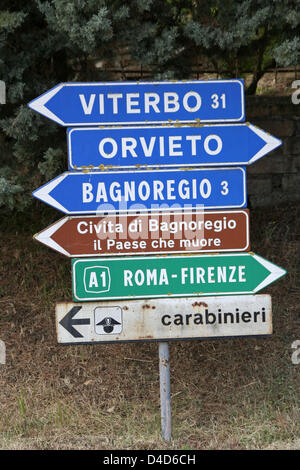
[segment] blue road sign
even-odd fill
[[[65,172],[33,192],[33,196],[68,214],[107,213],[144,211],[165,211],[181,209],[202,208],[206,209],[237,208],[246,207],[246,170],[241,167],[230,168],[188,169],[145,171],[75,172]]]
[[[69,170],[79,170],[86,167],[96,169],[104,167],[123,168],[133,168],[139,166],[155,167],[190,166],[202,166],[249,165],[282,144],[281,141],[248,122],[241,124],[224,124],[192,126],[182,125],[160,126],[99,128],[93,127],[69,128],[67,132],[69,166]]]
[[[61,83],[29,103],[29,107],[63,126],[96,125],[136,124],[155,123],[167,123],[171,121],[192,122],[244,121],[244,81],[239,79],[227,80],[186,81],[174,82],[126,82],[80,83]]]

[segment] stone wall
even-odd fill
[[[246,121],[256,125],[276,137],[282,140],[282,145],[270,153],[251,165],[247,167],[247,183],[248,207],[254,207],[276,205],[288,202],[300,201],[300,105],[293,104],[290,96],[250,96],[246,98]]]

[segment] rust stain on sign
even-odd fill
[[[272,331],[272,318],[271,297],[267,295],[237,295],[235,296],[222,296],[206,297],[198,301],[193,298],[181,298],[149,299],[146,304],[144,300],[90,302],[76,303],[59,303],[56,307],[56,323],[58,342],[66,344],[101,343],[136,341],[156,341],[176,339],[199,339],[223,337],[271,335]]]
[[[208,307],[208,305],[204,302],[195,302],[191,305],[194,307],[199,306],[199,307],[203,306],[204,307]]]

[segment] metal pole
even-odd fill
[[[160,389],[161,411],[161,416],[162,438],[166,441],[170,442],[172,437],[171,409],[170,377],[169,354],[169,346],[168,342],[159,342],[159,359],[160,381]]]

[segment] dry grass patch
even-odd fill
[[[29,219],[21,225],[12,219],[10,230],[4,223],[1,238],[0,286],[0,339],[6,342],[7,364],[1,367],[0,382],[0,449],[272,449],[299,448],[299,377],[300,367],[291,363],[291,343],[300,337],[299,304],[299,270],[300,226],[299,205],[292,205],[287,208],[251,211],[251,237],[253,251],[287,269],[289,275],[264,290],[273,297],[273,336],[269,338],[241,338],[204,341],[173,341],[170,346],[173,431],[173,441],[169,444],[161,441],[158,356],[158,345],[154,343],[142,343],[82,346],[58,346],[56,338],[54,310],[56,301],[71,300],[71,279],[70,260],[31,240],[32,234],[49,224],[50,220]]]

